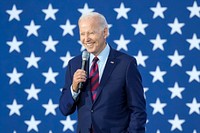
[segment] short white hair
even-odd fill
[[[99,22],[102,30],[106,28],[108,29],[108,35],[106,36],[109,36],[109,31],[108,24],[104,16],[101,14],[97,12],[88,12],[90,13],[86,13],[81,16],[78,21],[78,25],[79,24],[81,20],[85,19],[89,19],[94,17],[98,17],[99,18]]]

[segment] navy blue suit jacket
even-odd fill
[[[137,68],[137,64],[135,58],[132,57],[111,48],[109,55],[100,83],[96,100],[92,102],[91,94],[90,90],[89,79],[84,83],[84,86],[76,100],[73,99],[70,89],[71,85],[72,85],[73,75],[76,70],[81,68],[81,61],[82,63],[81,55],[76,57],[69,61],[68,66],[66,73],[66,78],[65,85],[63,89],[62,94],[60,98],[60,102],[59,106],[61,111],[64,115],[69,115],[73,113],[77,107],[78,113],[78,122],[77,133],[90,133],[91,125],[95,133],[145,133],[146,113],[146,103],[144,98],[144,94],[142,85],[141,76]],[[87,65],[87,70],[89,74],[89,72],[88,63]]]

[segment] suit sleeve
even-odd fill
[[[62,114],[66,116],[71,114],[75,112],[76,108],[76,101],[73,99],[70,88],[72,83],[73,76],[73,72],[71,70],[71,65],[69,64],[71,64],[69,61],[68,67],[66,73],[65,82],[65,86],[63,88],[59,103],[59,107],[61,112],[62,112]]]
[[[137,68],[137,64],[135,58],[133,58],[128,67],[126,73],[126,88],[128,105],[131,112],[130,119],[130,121],[128,129],[128,133],[145,133],[145,126],[147,117],[146,110],[146,102],[144,97],[144,93],[142,83],[142,79],[140,74]]]

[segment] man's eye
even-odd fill
[[[94,33],[95,32],[91,32],[89,33],[93,35]]]

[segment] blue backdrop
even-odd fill
[[[2,0],[0,3],[0,103],[0,133],[15,133],[36,132],[47,133],[76,132],[77,118],[76,113],[70,116],[65,117],[61,115],[58,106],[61,89],[64,84],[65,72],[69,60],[82,52],[83,48],[79,41],[79,37],[77,21],[80,16],[84,13],[94,11],[102,13],[108,20],[110,32],[108,43],[114,48],[137,58],[138,66],[143,78],[143,82],[147,104],[148,119],[146,129],[148,133],[167,133],[171,132],[200,133],[200,28],[200,0],[153,0],[149,1],[145,0],[123,0],[125,1],[107,0],[96,1],[94,0],[83,1],[75,0],[62,0],[53,1],[29,0],[25,1],[21,0]]]

